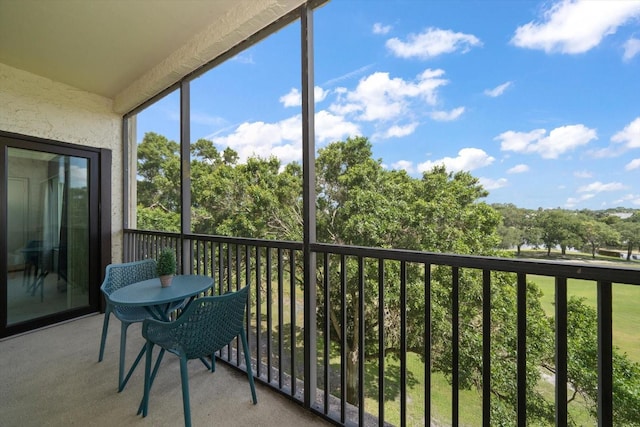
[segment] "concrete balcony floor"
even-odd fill
[[[178,426],[184,424],[178,358],[170,354],[165,355],[151,392],[148,417],[135,415],[142,396],[144,379],[144,359],[135,371],[124,390],[118,394],[117,386],[120,322],[111,316],[104,360],[97,363],[103,315],[96,314],[51,327],[0,341],[0,426]],[[257,382],[258,405],[251,404],[250,389],[246,376],[220,363],[216,364],[216,372],[210,373],[198,360],[189,362],[189,373],[192,422],[194,426],[323,426],[332,425]],[[144,342],[140,332],[140,323],[129,326],[127,344],[127,363],[131,363]]]

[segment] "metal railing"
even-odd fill
[[[213,276],[217,293],[238,289],[248,283],[253,284],[250,308],[247,313],[247,328],[256,379],[337,425],[429,425],[433,417],[432,406],[433,322],[447,320],[450,369],[447,377],[451,384],[450,409],[446,423],[460,425],[460,364],[465,348],[461,346],[461,331],[470,326],[461,324],[461,312],[469,312],[468,283],[477,283],[476,327],[481,334],[481,370],[479,377],[483,426],[491,425],[492,383],[491,346],[496,333],[492,328],[492,299],[497,286],[505,286],[498,277],[506,277],[515,294],[515,368],[516,395],[514,399],[515,425],[527,425],[527,349],[527,312],[528,278],[535,276],[552,277],[555,283],[555,352],[554,363],[555,425],[566,425],[568,421],[567,308],[569,280],[580,279],[592,282],[597,290],[597,387],[598,425],[613,425],[613,345],[612,292],[613,286],[640,285],[640,269],[605,267],[586,264],[430,253],[417,251],[346,246],[315,243],[310,248],[316,255],[317,293],[310,296],[303,283],[303,243],[293,242],[124,230],[124,262],[154,257],[163,245],[176,248],[180,262],[179,271]],[[415,378],[415,367],[409,367],[408,354],[421,354],[423,382],[422,413],[416,414],[408,409],[409,378]],[[306,320],[316,325],[317,354],[314,360],[305,360],[303,330]],[[233,346],[219,356],[228,363],[242,369],[242,359]],[[390,381],[388,354],[395,354],[399,364],[394,380]],[[435,293],[444,290],[448,303],[435,314]],[[312,313],[304,312],[305,298],[312,298],[317,309]],[[393,420],[387,408],[389,399],[398,403]],[[422,332],[416,335],[415,327],[422,327]],[[420,301],[417,315],[415,301]],[[436,283],[445,284],[436,290]]]

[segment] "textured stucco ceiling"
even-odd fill
[[[144,97],[156,93],[299,6],[303,0],[0,0],[0,62],[31,73],[115,100],[117,111],[131,108]]]

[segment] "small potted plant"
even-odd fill
[[[176,272],[176,257],[175,253],[173,249],[166,247],[168,248],[163,248],[159,254],[157,261],[157,273],[160,279],[161,285],[163,287],[167,287],[171,285],[172,279]]]

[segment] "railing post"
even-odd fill
[[[384,259],[379,259],[378,262],[378,349],[379,349],[378,364],[378,426],[384,426],[385,412],[384,408],[385,396],[385,380],[384,376],[385,372],[385,358],[386,354],[385,349],[385,318],[384,314],[385,306],[385,266]],[[325,390],[329,389],[325,385]],[[329,300],[325,297],[325,301]]]
[[[526,362],[526,345],[527,323],[527,291],[526,274],[518,272],[517,277],[517,425],[523,427],[527,426],[527,404],[526,375],[527,371]]]
[[[567,314],[567,278],[556,277],[555,302],[555,366],[556,370],[555,383],[556,426],[567,425],[568,412],[567,409]]]
[[[458,267],[452,267],[451,311],[452,315],[451,321],[452,351],[452,424],[455,426],[459,425],[459,308],[459,298],[460,272]]]
[[[358,257],[358,292],[357,323],[358,369],[358,424],[361,426],[365,425],[365,356],[365,301],[365,272],[364,257]],[[401,426],[404,427],[402,424],[404,399],[402,397],[402,384],[401,387]],[[401,385],[403,380],[402,367],[402,360],[401,363]]]
[[[483,389],[482,393],[483,409],[483,427],[490,427],[491,423],[491,270],[483,270]]]
[[[407,426],[407,336],[406,332],[407,326],[407,264],[403,260],[400,265],[400,423],[401,427]],[[362,321],[362,328],[364,332],[364,321]],[[361,350],[364,351],[364,344]],[[360,387],[364,388],[364,384]]]
[[[612,364],[613,356],[612,331],[612,282],[599,281],[597,291],[598,341],[598,425],[601,427],[613,425],[613,368]]]
[[[432,267],[430,263],[424,263],[424,284],[425,288],[424,295],[424,306],[425,328],[424,345],[425,363],[424,386],[424,392],[425,424],[430,426],[432,417],[431,410],[431,403],[432,399],[431,384],[432,384],[431,375],[432,358],[431,351],[432,324],[431,301],[431,269]]]

